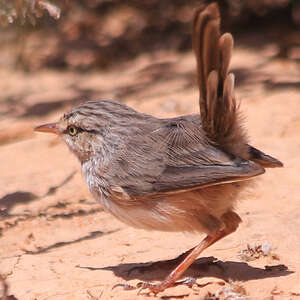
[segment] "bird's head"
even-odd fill
[[[105,137],[111,126],[116,122],[118,122],[116,114],[118,115],[122,109],[126,111],[128,107],[120,103],[109,101],[91,101],[80,105],[71,110],[69,113],[63,115],[58,122],[45,124],[36,127],[34,130],[40,132],[53,133],[60,136],[66,143],[70,149],[82,163],[93,157],[103,147]]]

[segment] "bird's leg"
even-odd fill
[[[241,221],[240,217],[235,213],[230,211],[222,216],[222,220],[225,226],[224,229],[216,231],[213,235],[207,235],[205,239],[201,241],[198,245],[189,251],[187,256],[183,260],[165,279],[165,280],[158,284],[153,284],[145,282],[139,284],[140,289],[148,289],[150,293],[156,294],[163,291],[167,288],[175,285],[175,283],[186,270],[197,258],[205,249],[219,240],[236,230],[238,226]]]
[[[146,282],[140,283],[138,287],[142,289],[147,289],[151,292],[155,294],[161,292],[170,287],[174,285],[175,283],[186,270],[197,258],[202,252],[205,249],[214,243],[225,235],[221,236],[224,231],[220,231],[215,234],[217,235],[209,236],[209,235],[194,248],[184,259],[162,282],[158,284],[154,284]]]
[[[149,268],[153,269],[153,268],[157,269],[161,269],[165,267],[163,266],[167,266],[170,267],[170,266],[179,264],[181,261],[193,251],[195,247],[194,247],[190,249],[181,254],[177,257],[169,260],[163,261],[153,262],[144,266],[137,266],[133,267],[128,270],[127,275],[129,276],[136,270],[142,273],[143,273],[150,269]]]

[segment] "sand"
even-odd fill
[[[9,299],[143,299],[147,295],[138,295],[136,290],[125,290],[115,284],[124,283],[134,285],[143,280],[156,282],[164,278],[174,265],[168,261],[197,244],[205,236],[180,233],[151,232],[131,228],[121,223],[105,212],[89,193],[82,178],[79,163],[63,143],[52,135],[33,133],[32,127],[50,121],[55,121],[72,106],[88,99],[109,98],[123,101],[137,110],[161,117],[167,117],[198,112],[198,98],[195,80],[195,61],[192,53],[180,54],[169,52],[159,52],[152,55],[144,55],[113,71],[86,73],[47,71],[26,74],[19,71],[1,69],[0,124],[1,178],[0,201],[0,272],[7,283]],[[231,68],[236,75],[236,93],[241,102],[241,107],[252,145],[280,159],[284,164],[284,168],[270,169],[256,181],[256,185],[241,197],[237,210],[243,221],[238,230],[206,250],[182,278],[195,277],[194,286],[179,285],[159,294],[157,298],[168,299],[300,299],[300,182],[299,178],[300,162],[300,72],[296,62],[284,60],[271,60],[265,47],[253,50],[236,47]]]

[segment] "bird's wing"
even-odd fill
[[[229,183],[233,182],[242,181],[261,174],[264,173],[264,169],[255,163],[250,161],[240,159],[240,160],[234,162],[230,165],[212,165],[193,167],[167,167],[158,179],[153,185],[154,192],[159,193],[177,193],[200,188],[208,187],[214,185]]]
[[[224,183],[244,180],[263,173],[264,169],[256,163],[227,154],[215,145],[210,144],[201,130],[200,120],[199,116],[188,116],[160,121],[157,126],[152,124],[151,130],[143,127],[148,125],[141,125],[136,133],[127,140],[126,147],[122,152],[112,169],[114,174],[110,173],[114,186],[121,187],[129,196],[139,196],[147,194],[174,193],[185,192],[183,191]]]

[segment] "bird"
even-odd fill
[[[220,12],[217,4],[213,3],[195,10],[193,24],[192,41],[194,53],[196,58],[200,113],[169,118],[158,118],[148,114],[138,112],[121,102],[106,100],[86,101],[62,116],[58,122],[37,126],[34,131],[58,134],[80,161],[83,175],[91,193],[104,209],[121,221],[136,228],[169,232],[184,232],[203,233],[207,236],[198,244],[184,254],[180,263],[164,280],[156,284],[148,282],[143,283],[143,288],[155,294],[159,293],[172,286],[205,249],[219,240],[236,231],[241,220],[235,209],[241,191],[248,185],[252,178],[265,173],[265,168],[282,167],[282,162],[250,145],[234,90],[234,76],[229,70],[233,47],[233,36],[229,33],[220,34]]]

